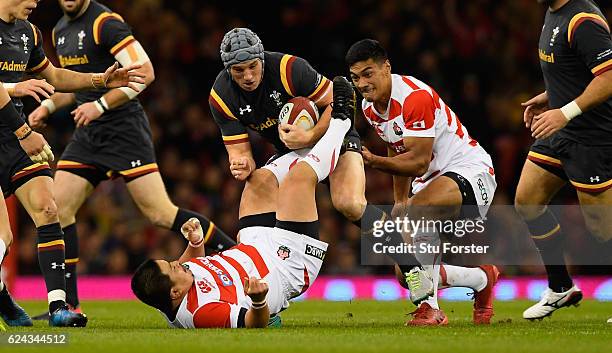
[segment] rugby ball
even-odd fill
[[[319,120],[319,112],[314,102],[305,97],[294,97],[287,102],[282,108],[279,114],[279,122],[282,124],[289,124],[301,127],[306,130],[312,129]]]

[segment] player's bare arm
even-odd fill
[[[612,95],[612,71],[607,71],[594,77],[583,93],[572,102],[563,108],[550,110],[542,113],[534,118],[535,121],[531,128],[533,137],[540,139],[547,138],[567,125],[571,119],[575,117],[580,119],[579,115],[583,112],[587,111],[607,101]],[[575,112],[573,114],[567,107],[572,105]]]
[[[410,186],[413,178],[396,175],[392,175],[393,183],[394,205],[391,214],[394,217],[399,216],[406,213],[407,209],[406,209],[408,202],[410,191]],[[398,154],[392,149],[387,147],[388,157],[392,157]]]
[[[104,112],[118,107],[137,97],[141,93],[154,81],[155,75],[153,66],[147,54],[139,42],[135,41],[127,47],[123,49],[115,55],[115,59],[124,67],[130,67],[134,65],[141,65],[138,71],[143,74],[144,83],[135,83],[136,91],[130,87],[122,87],[113,89],[104,94],[99,100],[85,103],[82,104],[72,112],[77,127],[86,126],[92,121],[98,119]]]
[[[422,137],[409,137],[402,139],[407,152],[389,157],[375,155],[364,147],[363,152],[363,156],[365,165],[393,175],[408,177],[422,176],[428,170],[433,148],[434,138]]]
[[[128,87],[134,90],[139,91],[137,84],[144,84],[144,74],[140,71],[141,65],[134,65],[124,68],[119,68],[119,62],[111,66],[103,73],[81,73],[65,69],[58,68],[50,63],[39,75],[46,79],[57,91],[64,92],[73,92],[83,90],[109,88]]]
[[[40,105],[29,114],[28,119],[29,124],[32,128],[36,129],[45,127],[47,119],[58,109],[75,104],[76,100],[74,93],[66,93],[58,92],[55,93],[47,99],[43,100]]]
[[[257,167],[252,153],[250,142],[243,142],[231,145],[226,145],[226,149],[228,153],[231,174],[234,178],[240,181],[245,181]]]

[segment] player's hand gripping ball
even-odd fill
[[[279,114],[279,123],[293,125],[303,128],[305,130],[311,130],[319,120],[319,112],[314,102],[307,98],[303,97],[294,97],[287,102],[282,108]]]
[[[288,101],[283,107],[279,115],[279,135],[281,140],[288,148],[293,150],[308,147],[314,143],[313,138],[313,133],[312,129],[319,120],[319,115],[318,110],[314,102],[304,97],[295,97]]]

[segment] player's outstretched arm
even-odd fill
[[[28,117],[28,121],[30,126],[35,129],[45,127],[47,119],[57,110],[71,105],[75,103],[76,101],[75,95],[72,93],[61,93],[59,92],[54,94],[49,98],[42,101],[40,106],[39,106],[33,111],[32,111]]]
[[[200,221],[196,218],[191,218],[181,226],[181,232],[185,238],[189,241],[189,243],[183,254],[181,256],[178,261],[179,263],[183,263],[195,257],[205,256],[204,237],[203,230],[201,226]]]
[[[251,298],[252,302],[251,308],[247,312],[245,316],[245,328],[266,328],[268,324],[270,316],[269,308],[267,304],[266,297],[269,287],[265,280],[254,277],[246,278],[245,277],[244,286],[246,294]]]
[[[144,84],[144,74],[140,71],[141,65],[134,65],[124,68],[119,68],[119,64],[116,63],[110,67],[103,73],[82,73],[56,67],[50,63],[38,74],[44,78],[60,92],[73,92],[85,90],[124,87],[128,87],[138,91],[137,84]]]

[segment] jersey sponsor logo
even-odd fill
[[[24,45],[23,49],[26,54],[28,53],[28,49],[27,46],[29,39],[29,37],[25,34],[21,34],[23,35],[19,38],[22,40]]]
[[[0,70],[5,71],[23,72],[27,69],[27,64],[25,63],[16,63],[13,61],[7,62],[9,61],[0,61]]]
[[[78,49],[81,50],[83,49],[83,41],[86,36],[85,32],[82,29],[78,34]]]
[[[477,181],[477,184],[479,188],[481,195],[481,197],[483,201],[485,206],[488,205],[489,200],[487,191],[483,181],[480,177]]]
[[[557,27],[553,29],[552,34],[550,41],[550,45],[551,47],[554,46],[554,42],[555,42],[557,36],[560,32],[559,26],[557,26]]]
[[[229,276],[220,269],[210,262],[208,259],[204,258],[203,260],[202,258],[202,264],[207,268],[217,275],[223,286],[232,286],[233,282]]]
[[[63,67],[88,64],[89,62],[88,56],[86,54],[82,56],[65,56],[59,55],[59,57],[60,65]]]
[[[312,256],[323,261],[326,254],[326,251],[322,249],[309,244],[306,245],[305,254],[311,256]]]
[[[131,164],[132,168],[137,167],[142,165],[142,164],[141,160],[134,160],[136,161],[131,161]]]
[[[595,177],[590,177],[590,182],[593,183],[600,182],[600,177],[598,176],[593,176]]]
[[[249,124],[249,127],[254,130],[258,131],[262,131],[269,128],[278,126],[278,119],[276,118],[266,118],[268,119],[264,122],[257,124]]]
[[[212,290],[213,286],[207,279],[203,279],[196,282],[198,289],[204,294],[208,293]]]
[[[545,50],[539,49],[539,56],[540,60],[550,63],[554,63],[555,61],[554,57],[554,53],[546,54]]]
[[[284,260],[290,257],[291,250],[286,246],[282,245],[278,248],[277,252],[277,256],[283,260]]]

